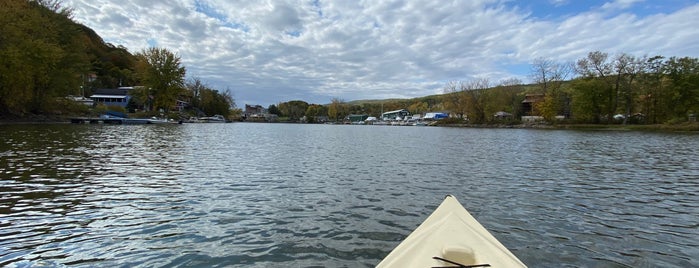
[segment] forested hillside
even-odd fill
[[[63,105],[58,97],[80,94],[81,85],[86,89],[88,95],[91,88],[114,87],[122,83],[128,85],[134,83],[133,69],[135,58],[125,48],[106,43],[92,30],[71,20],[71,12],[69,8],[62,6],[59,1],[33,1],[1,0],[0,5],[0,60],[0,116],[23,116],[27,114],[43,114],[60,113]],[[90,82],[91,77],[97,80]]]
[[[164,48],[151,48],[132,54],[123,46],[107,43],[91,29],[72,20],[70,7],[64,7],[60,0],[0,0],[0,118],[23,118],[35,115],[52,116],[83,114],[95,112],[92,108],[74,103],[64,97],[71,96],[90,96],[95,89],[125,86],[139,86],[127,108],[147,112],[170,111],[178,100],[189,104],[185,110],[169,116],[209,115],[218,114],[227,116],[234,112],[235,103],[228,89],[219,91],[211,88],[198,78],[185,82],[185,70],[178,55]],[[123,107],[94,107],[100,109],[123,109]]]

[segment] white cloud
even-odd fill
[[[549,2],[553,5],[558,7],[559,6],[563,6],[568,4],[569,2],[569,0],[550,0]]]
[[[627,9],[638,3],[644,2],[644,0],[613,0],[615,1],[607,2],[602,5],[601,9],[606,11],[610,11],[623,10]]]
[[[494,81],[515,76],[526,79],[526,70],[513,70],[541,57],[562,61],[575,60],[594,50],[639,54],[661,54],[667,56],[699,56],[697,45],[699,18],[699,5],[688,6],[675,13],[638,17],[629,12],[616,15],[602,9],[631,7],[636,1],[615,1],[596,11],[582,10],[576,14],[567,14],[561,21],[549,21],[535,18],[503,1],[492,0],[443,2],[439,1],[261,1],[181,0],[165,3],[142,0],[124,0],[117,3],[107,0],[84,1],[73,0],[66,3],[73,7],[76,20],[92,28],[106,40],[136,52],[148,47],[148,39],[179,54],[190,75],[198,77],[219,89],[230,88],[239,104],[268,104],[296,99],[327,104],[334,96],[347,100],[422,96],[439,93],[446,81],[486,77]]]

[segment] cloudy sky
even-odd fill
[[[526,1],[504,0],[388,0],[298,0],[159,0],[64,0],[64,5],[74,9],[74,20],[93,29],[109,43],[126,46],[133,54],[149,47],[162,47],[178,54],[187,70],[187,78],[197,77],[213,88],[220,90],[230,89],[240,108],[245,104],[260,104],[264,106],[292,100],[323,104],[337,98],[347,101],[364,99],[409,98],[442,93],[447,81],[486,78],[495,83],[508,78],[517,78],[529,83],[530,63],[539,58],[565,63],[584,57],[588,52],[598,50],[612,54],[624,52],[638,56],[651,55],[699,57],[699,3],[695,0],[538,0]]]

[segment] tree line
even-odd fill
[[[576,62],[575,70],[580,76],[572,81],[567,91],[563,92],[572,99],[572,111],[578,120],[591,123],[610,122],[616,114],[624,114],[624,123],[631,119],[633,115],[642,115],[642,119],[647,123],[668,123],[686,121],[689,115],[699,113],[699,59],[687,57],[674,57],[666,58],[662,56],[638,57],[623,53],[613,56],[596,50]]]
[[[98,89],[125,86],[137,86],[132,93],[132,102],[127,106],[131,109],[153,113],[172,112],[178,100],[183,101],[187,108],[186,112],[192,115],[210,115],[219,114],[227,116],[235,111],[235,103],[229,89],[219,91],[208,86],[197,77],[185,82],[186,69],[182,64],[179,56],[165,48],[149,48],[132,55],[125,47],[107,43],[91,29],[72,20],[72,9],[64,6],[60,0],[19,0],[15,1],[0,1],[0,80],[0,117],[21,117],[34,114],[45,115],[58,115],[66,113],[90,113],[87,108],[69,102],[65,96],[89,96]]]
[[[573,122],[584,123],[631,123],[652,124],[685,122],[699,111],[699,59],[690,57],[636,56],[625,53],[613,55],[599,51],[593,51],[572,63],[556,63],[550,60],[538,59],[532,65],[533,88],[527,92],[544,94],[544,100],[534,107],[534,114],[542,116],[547,120],[552,121],[556,115],[561,115]]]
[[[523,116],[539,116],[550,122],[564,121],[572,123],[585,123],[600,124],[621,123],[652,124],[685,122],[699,113],[699,59],[690,57],[636,56],[625,53],[613,55],[599,51],[593,51],[574,62],[558,63],[548,59],[539,58],[532,62],[529,77],[533,83],[525,84],[517,78],[510,78],[494,83],[485,78],[446,82],[442,94],[410,99],[361,101],[346,102],[336,98],[326,105],[326,109],[310,108],[315,106],[299,101],[280,103],[279,107],[296,107],[279,109],[273,104],[270,110],[293,119],[303,115],[326,116],[332,121],[341,121],[349,114],[365,114],[379,117],[382,112],[406,108],[411,114],[422,114],[429,111],[450,113],[455,120],[478,124],[500,123],[504,120],[516,122]],[[539,96],[529,108],[523,102],[528,95]],[[500,111],[512,116],[504,119],[493,116]]]

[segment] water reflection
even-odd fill
[[[661,266],[680,267],[699,266],[699,223],[698,140],[691,134],[549,131],[264,124],[188,124],[173,126],[123,126],[61,125],[0,126],[0,174],[0,266],[46,265],[95,266],[210,266],[214,265],[277,266],[373,266],[428,215],[448,192],[457,195],[467,208],[523,261],[533,267]]]

